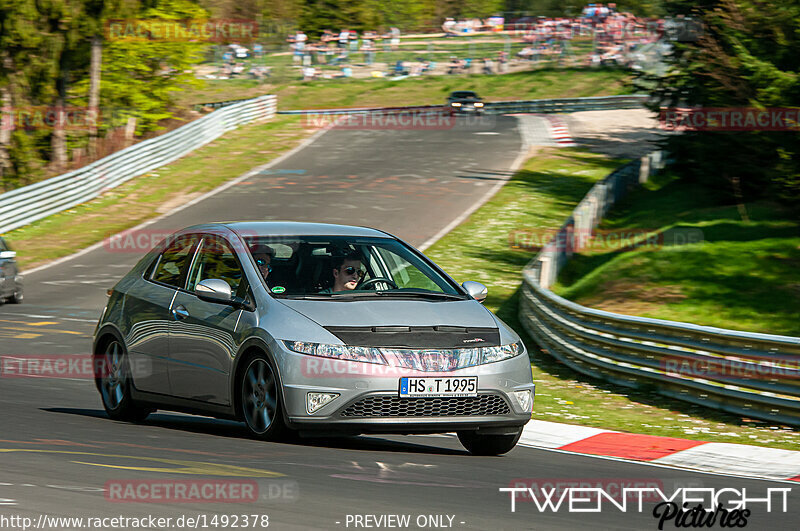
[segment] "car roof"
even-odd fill
[[[290,221],[241,221],[237,222],[225,222],[211,223],[189,227],[185,231],[193,230],[200,232],[222,226],[226,227],[245,237],[262,236],[340,236],[394,238],[392,236],[382,231],[373,228],[334,224]]]

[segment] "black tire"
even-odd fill
[[[498,435],[490,434],[480,435],[473,431],[461,431],[457,433],[459,440],[465,448],[473,455],[490,456],[495,456],[505,454],[515,447],[522,434],[521,426],[516,433],[507,435]]]
[[[239,384],[242,419],[253,437],[263,440],[276,441],[286,439],[291,433],[284,423],[282,396],[277,372],[268,358],[262,354],[257,354],[245,361],[245,366],[239,377]]]
[[[22,304],[24,296],[23,295],[23,291],[21,286],[17,286],[13,294],[9,297],[8,302],[14,304]]]
[[[111,419],[132,422],[141,422],[154,410],[140,405],[133,400],[131,393],[132,379],[127,353],[124,347],[115,337],[105,347],[102,354],[97,358],[96,377],[104,408]]]

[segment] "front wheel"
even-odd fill
[[[260,439],[267,440],[277,440],[286,434],[287,430],[283,420],[279,390],[279,383],[274,370],[268,360],[264,357],[259,355],[250,360],[242,373],[240,384],[242,412],[246,424],[251,434]]]
[[[23,301],[23,295],[22,288],[18,287],[9,299],[9,302],[13,304],[21,304]]]
[[[103,405],[110,418],[117,420],[136,422],[144,420],[152,411],[137,404],[131,396],[131,387],[132,383],[130,368],[127,355],[123,346],[115,339],[108,343],[101,358],[102,364],[98,369],[99,384]]]
[[[462,431],[457,433],[459,440],[465,448],[473,455],[490,456],[505,454],[514,448],[521,436],[522,432],[521,426],[516,433],[499,435],[491,434],[479,434],[473,431]]]

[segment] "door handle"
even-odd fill
[[[185,319],[189,317],[189,313],[187,309],[183,305],[179,305],[172,310],[172,312],[176,320],[181,320]]]

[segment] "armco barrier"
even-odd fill
[[[652,389],[664,395],[740,415],[800,426],[800,338],[728,330],[677,322],[616,314],[584,307],[562,298],[548,290],[566,261],[573,246],[563,244],[595,228],[603,215],[633,184],[661,166],[661,155],[656,153],[619,169],[591,190],[562,227],[551,245],[547,245],[524,269],[519,321],[538,345],[556,358],[579,372],[626,386]]]
[[[169,163],[218,138],[228,131],[246,123],[269,118],[275,115],[277,104],[277,96],[267,95],[221,108],[199,119],[166,134],[136,144],[74,171],[31,185],[0,194],[0,233],[9,231],[87,201],[135,177]]]
[[[485,103],[485,112],[493,114],[522,113],[561,113],[596,110],[630,109],[643,107],[650,97],[646,95],[626,95],[620,96],[570,98],[489,102]],[[297,110],[279,111],[279,114],[324,115],[357,114],[375,112],[404,112],[444,110],[448,107],[443,104],[402,107],[352,108]]]

